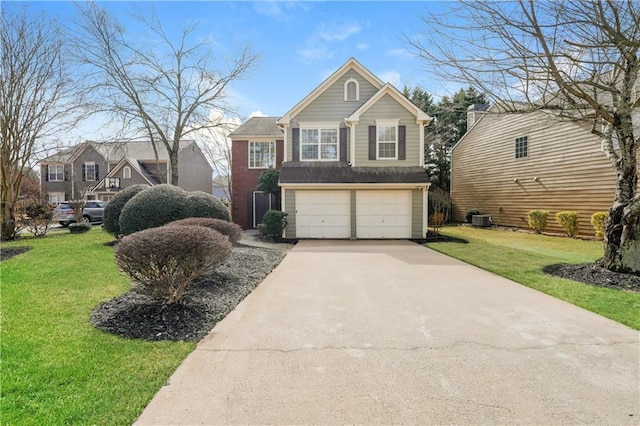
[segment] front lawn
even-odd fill
[[[0,422],[4,424],[131,424],[180,363],[194,349],[194,342],[153,342],[121,338],[95,329],[89,320],[92,309],[101,302],[129,290],[129,279],[117,272],[112,249],[104,244],[113,238],[98,228],[85,234],[53,233],[43,239],[26,238],[20,241],[1,244],[3,248],[30,245],[32,250],[0,263],[2,316],[1,345],[2,360]]]
[[[533,288],[634,328],[640,330],[640,293],[603,288],[548,275],[543,272],[542,268],[547,265],[561,263],[577,264],[593,262],[603,256],[602,242],[532,234],[499,229],[486,229],[461,226],[451,226],[443,229],[442,235],[469,240],[469,244],[436,242],[426,244],[430,248]]]

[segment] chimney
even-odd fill
[[[481,116],[485,113],[489,106],[490,105],[484,104],[473,104],[468,107],[467,112],[467,131],[478,121],[480,120]]]

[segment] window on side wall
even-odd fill
[[[394,160],[398,158],[398,127],[397,122],[391,123],[377,122],[377,134],[376,145],[377,159],[392,159]]]
[[[249,168],[257,168],[255,169],[275,167],[276,158],[275,143],[274,141],[268,141],[266,142],[249,142]]]
[[[333,161],[338,160],[338,128],[329,128],[323,127],[313,128],[307,127],[300,129],[300,159],[304,161]]]
[[[344,101],[359,101],[359,85],[356,79],[350,78],[345,82],[344,91]]]
[[[48,181],[53,182],[65,181],[64,180],[64,165],[60,164],[56,165],[52,165],[48,165]]]
[[[528,157],[528,138],[529,137],[525,136],[524,137],[520,137],[515,139],[515,157],[516,159],[520,158],[524,158]]]
[[[84,165],[84,170],[83,172],[85,181],[96,181],[97,175],[97,167],[95,163],[96,162],[85,162]]]
[[[48,194],[49,196],[49,201],[51,204],[56,205],[64,201],[65,201],[65,194],[63,193],[57,192],[53,192]]]

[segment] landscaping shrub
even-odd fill
[[[591,216],[591,224],[593,225],[595,232],[595,237],[599,239],[603,239],[605,234],[606,220],[608,216],[608,212],[604,211],[596,212]]]
[[[91,230],[92,229],[92,225],[88,223],[71,223],[68,228],[69,228],[70,233],[74,234],[78,234],[85,233]]]
[[[240,240],[242,235],[242,229],[237,224],[224,220],[212,218],[195,217],[178,220],[170,223],[168,226],[178,225],[179,226],[202,226],[213,229],[228,237],[229,241],[234,244]]]
[[[187,193],[184,217],[200,217],[221,219],[227,221],[231,220],[229,210],[220,199],[212,195],[202,191],[193,191]]]
[[[436,212],[431,215],[429,219],[429,224],[431,227],[435,235],[438,235],[443,226],[445,222],[446,218],[445,214],[441,212]]]
[[[259,232],[263,235],[277,240],[278,239],[282,238],[283,231],[287,224],[286,216],[289,214],[278,210],[268,210],[263,217],[263,221],[258,227]]]
[[[122,209],[119,219],[120,230],[123,235],[128,235],[143,230],[151,228],[159,227],[179,219],[185,218],[185,206],[187,202],[187,193],[183,189],[170,185],[165,184],[147,188],[138,193],[129,200]]]
[[[22,219],[21,223],[30,233],[36,237],[42,237],[46,235],[50,228],[52,221],[53,213],[54,209],[44,197],[28,197],[22,205]]]
[[[122,233],[120,228],[119,219],[122,210],[127,202],[137,194],[150,186],[143,184],[138,184],[126,188],[116,194],[107,204],[104,209],[103,216],[103,229],[107,232],[117,237]]]
[[[527,221],[530,228],[539,234],[545,230],[547,226],[548,216],[549,212],[544,210],[530,210],[527,214]]]
[[[475,215],[480,215],[483,213],[479,210],[475,209],[470,209],[465,212],[465,219],[467,223],[471,224],[472,222],[472,217]]]
[[[165,299],[168,304],[176,303],[182,298],[188,286],[197,278],[215,269],[231,252],[232,246],[225,236],[215,230],[200,226],[182,226],[166,225],[137,232],[122,238],[115,250],[115,257],[118,267],[133,280],[136,289],[152,296]]]
[[[573,237],[577,234],[578,230],[578,213],[574,211],[565,211],[556,213],[556,218],[557,222],[563,229],[568,236]]]

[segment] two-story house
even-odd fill
[[[146,184],[151,186],[163,183],[172,183],[168,154],[164,146],[156,145],[157,153],[150,141],[102,142],[87,141],[61,151],[44,159],[40,163],[42,189],[47,192],[52,203],[80,198],[109,200],[120,190],[135,184]],[[196,190],[212,193],[213,169],[200,149],[194,141],[181,141],[179,156],[179,186],[187,190]]]
[[[351,58],[302,100],[274,123],[283,130],[283,159],[280,170],[281,209],[289,215],[284,237],[289,238],[349,238],[353,239],[386,238],[425,238],[427,230],[428,205],[427,201],[429,182],[424,167],[424,130],[432,119],[391,85],[386,84],[355,60]],[[247,195],[237,194],[234,186],[232,203],[241,202],[238,198]],[[246,167],[247,157],[239,158],[233,156],[233,162],[239,161]]]

